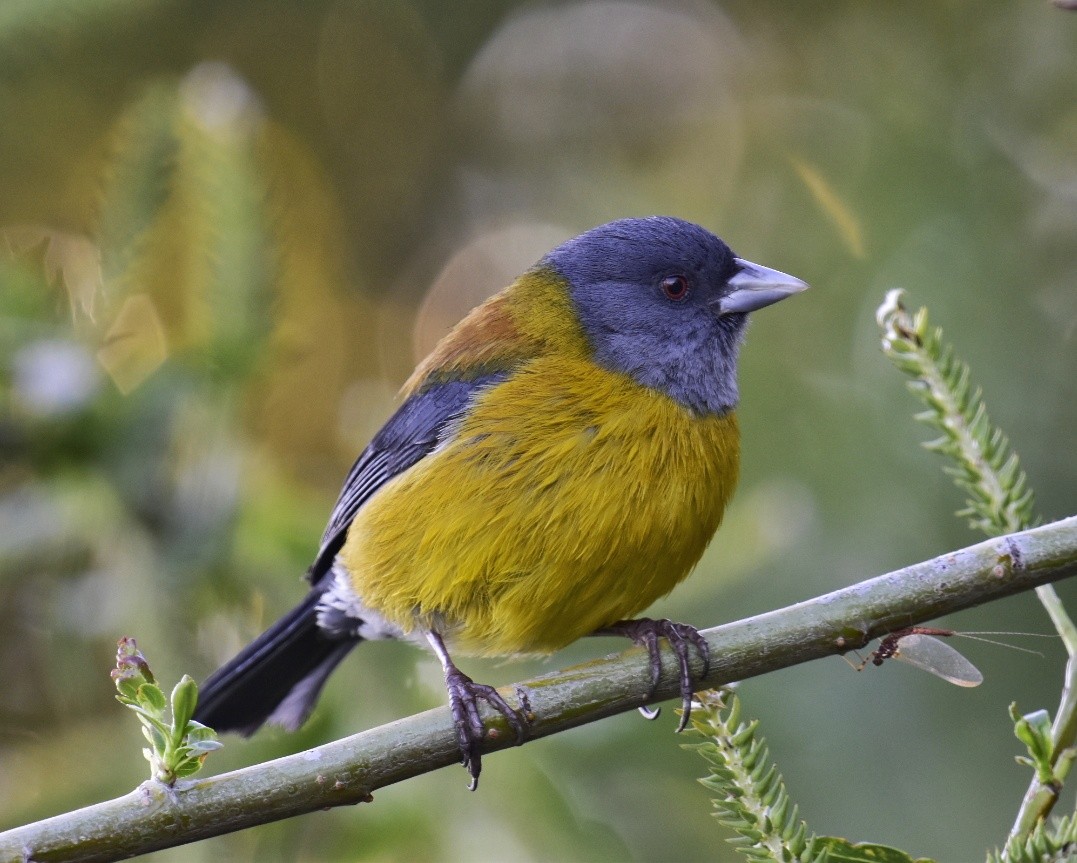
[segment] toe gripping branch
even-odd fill
[[[650,661],[651,681],[647,696],[652,697],[660,681],[661,673],[661,653],[658,641],[659,637],[666,637],[678,660],[682,703],[682,715],[676,731],[681,732],[687,727],[690,717],[694,689],[689,659],[689,648],[694,647],[703,662],[703,677],[709,672],[709,645],[695,627],[665,619],[639,618],[641,619],[619,621],[599,631],[598,635],[617,635],[629,638],[637,644],[647,648]],[[644,707],[640,710],[646,718],[655,718],[658,714],[657,709],[652,711]]]
[[[501,714],[516,733],[516,745],[522,744],[527,738],[530,723],[526,714],[513,708],[493,686],[476,683],[453,663],[439,634],[430,632],[428,638],[443,667],[457,743],[461,754],[461,760],[471,777],[469,789],[473,791],[477,788],[481,767],[481,747],[487,732],[480,713],[479,700],[484,701]]]

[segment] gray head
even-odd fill
[[[700,226],[669,216],[616,220],[586,232],[550,252],[539,264],[553,269],[568,281],[571,296],[599,365],[626,374],[645,386],[659,390],[700,414],[722,414],[734,408],[738,400],[737,359],[748,313],[805,289],[808,285],[788,275],[737,258],[722,240]]]

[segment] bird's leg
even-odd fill
[[[681,732],[686,728],[689,721],[694,690],[689,660],[689,646],[695,648],[703,662],[703,677],[707,674],[709,667],[709,647],[706,641],[694,627],[664,619],[639,618],[641,619],[618,621],[596,632],[595,635],[618,635],[630,638],[637,644],[647,648],[650,660],[651,681],[647,696],[652,697],[661,677],[661,656],[658,640],[659,636],[667,638],[678,660],[680,672],[680,685],[682,700],[682,715],[676,732]],[[657,711],[644,712],[645,708],[640,708],[646,718],[656,718]]]
[[[443,668],[457,740],[463,764],[471,776],[470,790],[476,790],[481,769],[481,743],[487,732],[479,712],[478,700],[484,700],[501,714],[516,733],[516,745],[522,744],[527,737],[528,719],[509,705],[496,689],[484,684],[478,684],[458,669],[451,659],[440,634],[431,630],[426,636]]]

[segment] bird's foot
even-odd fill
[[[481,744],[487,733],[480,714],[478,701],[484,701],[500,713],[516,733],[516,745],[522,744],[526,738],[529,725],[527,717],[510,706],[496,689],[488,685],[476,683],[450,662],[445,671],[445,679],[458,744],[463,764],[471,776],[470,790],[476,790],[481,769]]]
[[[707,674],[709,667],[709,646],[695,627],[665,619],[642,618],[634,620],[621,620],[601,630],[598,634],[620,635],[629,638],[635,643],[647,648],[650,660],[651,680],[648,697],[654,694],[661,677],[661,654],[658,642],[658,637],[665,637],[669,642],[677,658],[680,674],[680,687],[682,699],[682,715],[676,731],[681,732],[688,726],[694,689],[689,659],[689,648],[694,647],[703,662],[703,677]],[[654,718],[658,714],[654,712],[643,714],[648,718]]]

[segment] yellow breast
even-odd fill
[[[550,652],[619,619],[633,617],[680,582],[695,565],[717,527],[738,479],[739,437],[735,414],[700,418],[667,397],[579,358],[544,356],[528,362],[508,380],[482,393],[450,442],[380,489],[356,516],[341,556],[364,603],[406,630],[436,628],[460,652],[489,655]]]

